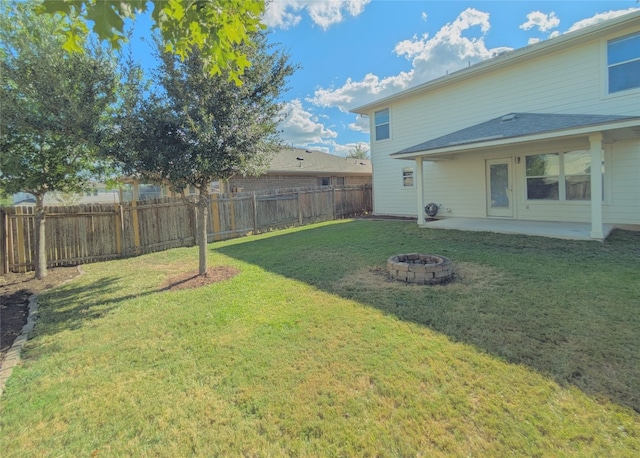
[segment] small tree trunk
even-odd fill
[[[35,217],[35,222],[36,256],[35,275],[36,279],[44,279],[47,275],[46,241],[44,202],[44,194],[36,194]]]
[[[197,206],[198,210],[198,235],[199,257],[199,275],[206,276],[207,270],[207,235],[209,200],[209,192],[207,184],[200,189],[200,192]]]

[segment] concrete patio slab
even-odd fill
[[[490,232],[506,234],[517,234],[576,240],[597,240],[590,237],[591,225],[587,223],[550,222],[540,221],[530,221],[494,218],[447,218],[444,219],[426,222],[423,227],[438,229],[451,229],[467,231],[473,231]],[[604,225],[603,231],[605,239],[613,229],[614,225]]]

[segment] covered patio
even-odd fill
[[[591,235],[591,223],[554,222],[546,221],[532,221],[508,219],[484,218],[447,218],[425,222],[422,227],[437,229],[452,229],[456,230],[488,232],[507,234],[517,234],[576,240],[596,240]],[[602,241],[614,229],[614,225],[604,224]]]
[[[614,224],[605,224],[605,205],[611,208],[612,197],[605,198],[605,151],[618,142],[636,138],[640,121],[640,117],[581,114],[511,113],[428,141],[391,154],[393,158],[415,161],[415,183],[418,223],[427,227],[523,234],[569,239],[604,240],[613,228]],[[461,207],[461,200],[471,201],[477,196],[483,196],[483,210],[465,208],[454,217],[435,222],[425,223],[425,196],[439,204],[450,195],[458,196],[457,202],[445,207]],[[434,180],[434,175],[425,175],[424,163],[440,164],[438,170],[445,170],[449,178],[446,182]],[[474,192],[469,191],[468,182],[475,182]],[[579,188],[574,196],[568,192]],[[464,200],[458,197],[465,191]],[[584,221],[584,223],[573,223],[568,221]],[[477,180],[481,175],[484,181]]]

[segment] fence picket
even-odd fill
[[[196,208],[180,198],[165,198],[116,204],[45,207],[47,260],[49,267],[80,264],[126,257],[178,247],[196,245]],[[371,185],[339,187],[303,188],[274,191],[256,191],[247,193],[213,194],[211,198],[208,241],[223,240],[275,229],[352,216],[371,211],[372,201]],[[0,275],[10,272],[24,272],[35,269],[35,217],[33,207],[0,207]]]

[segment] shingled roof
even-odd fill
[[[427,141],[392,154],[392,156],[422,152],[460,145],[468,145],[490,141],[514,138],[592,126],[600,126],[615,122],[640,119],[639,117],[635,117],[608,115],[568,114],[520,113],[512,113]]]
[[[295,148],[286,148],[277,153],[273,158],[267,173],[273,175],[282,174],[293,175],[308,175],[329,174],[333,176],[372,175],[372,168],[370,160],[357,159],[343,157],[321,152]]]

